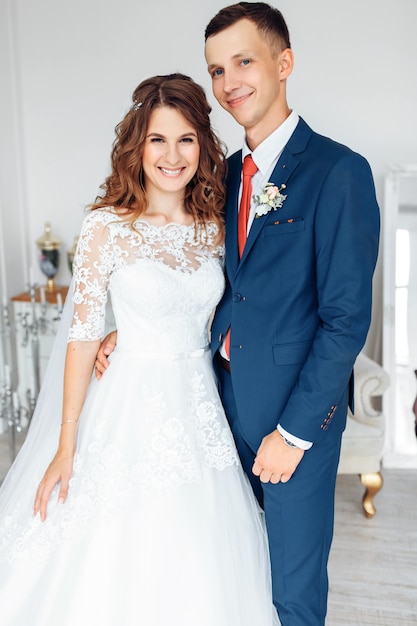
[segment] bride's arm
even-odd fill
[[[68,494],[68,487],[72,472],[76,443],[76,436],[78,420],[82,409],[93,370],[94,362],[100,341],[74,341],[67,344],[64,378],[64,389],[62,419],[58,449],[52,461],[46,471],[37,490],[34,506],[34,515],[40,512],[41,521],[45,521],[48,502],[51,494],[56,485],[60,482],[60,488],[58,498],[59,503],[64,503]]]
[[[45,521],[48,502],[52,491],[57,484],[61,482],[58,499],[62,504],[67,498],[69,481],[72,473],[76,442],[77,424],[91,379],[94,363],[105,326],[105,311],[109,278],[113,269],[113,249],[110,231],[107,227],[108,221],[114,221],[114,216],[104,211],[93,211],[84,220],[73,264],[73,279],[74,287],[71,299],[73,303],[72,323],[69,329],[64,372],[62,422],[57,452],[45,473],[38,488],[34,504],[34,514],[40,513],[41,520]]]

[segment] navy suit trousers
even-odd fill
[[[341,438],[329,438],[329,442],[314,445],[307,451],[289,482],[275,485],[268,483],[264,484],[251,472],[256,454],[244,438],[241,430],[234,397],[231,375],[218,366],[219,387],[222,399],[244,469],[248,476],[258,501],[264,509],[268,533],[272,571],[273,599],[283,626],[324,626],[327,606],[328,581],[327,574],[327,563],[333,535],[334,517],[334,496],[336,476],[340,453]],[[347,393],[338,406],[347,408]]]

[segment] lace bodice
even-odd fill
[[[76,256],[73,263],[74,281],[74,313],[68,341],[90,341],[100,339],[104,332],[107,295],[110,291],[113,311],[118,331],[118,349],[148,351],[154,353],[167,353],[194,350],[207,344],[207,322],[224,289],[223,265],[224,247],[215,243],[219,228],[213,223],[208,224],[206,230],[195,235],[195,227],[173,223],[159,227],[138,219],[135,231],[110,208],[89,213],[83,223]]]

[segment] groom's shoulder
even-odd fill
[[[348,146],[324,134],[314,131],[301,117],[296,130],[302,133],[308,133],[309,137],[307,147],[315,153],[322,155],[327,155],[334,159],[350,155],[354,157],[357,156],[362,157]]]

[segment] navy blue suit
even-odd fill
[[[283,626],[318,626],[324,624],[327,600],[327,562],[333,531],[333,500],[341,437],[346,421],[348,403],[353,404],[353,364],[365,341],[370,322],[372,294],[372,278],[377,257],[379,233],[379,214],[371,171],[366,160],[346,147],[315,133],[300,119],[269,180],[279,187],[285,183],[286,198],[281,208],[253,221],[242,258],[239,262],[237,236],[238,195],[241,176],[241,151],[228,159],[227,200],[225,209],[227,287],[212,324],[212,349],[214,358],[231,325],[231,374],[221,371],[215,357],[222,397],[243,463],[258,498],[264,507],[270,544],[274,598]],[[313,442],[289,482],[263,485],[251,472],[255,455],[263,437],[274,430],[279,423],[290,433]]]

